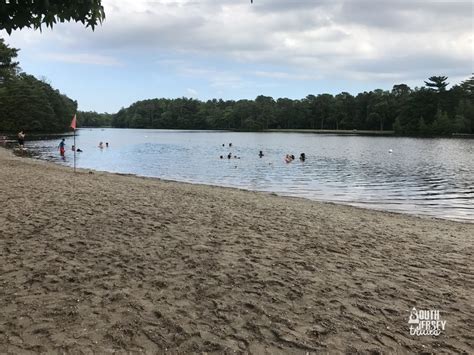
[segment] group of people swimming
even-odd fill
[[[64,158],[66,150],[65,149],[66,145],[64,137],[59,144],[58,147],[60,154],[60,156]],[[72,145],[71,150],[74,152],[82,153],[84,151],[79,148],[78,148],[74,145]],[[104,143],[101,141],[98,146],[98,148],[103,149],[104,147]],[[105,148],[107,148],[109,147],[109,143],[107,141],[105,144]]]
[[[284,160],[286,163],[290,163],[295,160],[295,156],[292,154],[286,154]],[[227,156],[227,159],[232,159],[232,158],[236,159],[240,159],[241,158],[237,156],[232,154],[233,153],[229,153]],[[306,157],[305,153],[301,153],[299,159],[301,162],[305,162],[306,158]],[[259,158],[263,158],[265,155],[261,149],[258,154]],[[224,159],[224,155],[220,155],[220,159]],[[228,146],[231,147],[232,147],[232,143],[229,143]],[[223,144],[221,145],[224,147],[227,145]]]
[[[290,163],[295,160],[295,156],[291,154],[287,154],[284,159],[286,163]],[[304,162],[306,159],[305,153],[301,153],[299,159],[302,162]]]
[[[230,151],[227,155],[227,159],[239,159],[241,158],[236,155],[233,155]],[[232,143],[228,143],[228,147],[230,148],[232,147]],[[224,155],[220,155],[220,159],[224,159]],[[221,145],[224,147],[227,145],[223,144]]]
[[[233,157],[232,153],[230,153],[227,155],[227,159],[232,159],[232,158],[236,159],[240,159],[241,158],[235,155]],[[222,155],[220,155],[220,159],[224,159],[224,156]]]
[[[25,150],[25,139],[26,135],[24,131],[20,131],[17,136],[18,145],[21,150]],[[65,158],[66,149],[66,145],[65,138],[63,138],[60,142],[57,147],[59,151],[61,157]],[[107,148],[109,147],[109,143],[107,141],[105,144],[101,141],[98,146],[98,148],[103,149],[104,147]],[[72,145],[71,150],[74,152],[82,153],[84,151],[79,148],[78,148],[74,145]],[[3,138],[6,140],[6,137],[0,137]]]

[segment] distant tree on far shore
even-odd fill
[[[412,88],[405,84],[396,84],[391,91],[377,89],[369,92],[364,92],[354,96],[346,92],[334,96],[327,93],[316,95],[311,94],[300,100],[281,98],[276,100],[271,97],[259,95],[255,100],[226,101],[214,99],[203,102],[193,99],[184,98],[170,99],[155,99],[139,101],[113,115],[111,123],[113,127],[126,128],[191,129],[230,129],[255,131],[269,129],[299,129],[392,130],[401,135],[410,135],[429,136],[433,135],[448,136],[454,133],[474,133],[473,77],[447,90],[446,76],[433,76],[428,79],[428,87]]]
[[[466,92],[473,98],[474,98],[474,72],[471,77],[460,84],[460,87]]]
[[[446,90],[446,87],[450,84],[445,81],[448,79],[446,76],[433,76],[428,79],[430,81],[425,81],[425,85],[430,88],[434,89],[438,92],[442,92]]]
[[[277,98],[260,95],[254,100],[230,100],[214,99],[203,102],[192,98],[154,99],[138,101],[114,114],[91,112],[77,112],[78,127],[100,127],[174,129],[227,129],[253,131],[273,129],[380,130],[392,130],[401,135],[448,136],[454,133],[474,133],[474,81],[472,77],[448,89],[446,76],[431,76],[424,87],[411,89],[407,84],[396,84],[391,91],[378,89],[353,95],[346,92],[335,95],[327,93],[311,94],[301,99]],[[0,131],[16,131],[21,129],[29,131],[56,132],[68,130],[70,121],[77,108],[77,103],[53,88],[44,80],[39,80],[25,73],[19,73],[18,63],[14,61],[18,52],[0,40]]]
[[[77,117],[78,127],[111,127],[112,115],[107,113],[98,113],[94,111],[77,111]]]

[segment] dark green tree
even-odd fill
[[[277,124],[277,128],[283,128],[288,129],[293,128],[292,123],[296,114],[295,109],[295,103],[293,100],[286,98],[279,98],[276,102],[275,113],[275,117]]]
[[[431,130],[429,126],[427,125],[426,124],[423,117],[420,117],[418,124],[418,133],[421,135],[429,135],[431,134]]]
[[[86,112],[82,111],[77,111],[77,127],[106,127],[111,126],[112,115],[105,113],[98,113],[94,111],[90,111]]]
[[[12,48],[5,44],[4,39],[0,38],[0,84],[16,75],[18,70],[19,70],[18,65],[19,63],[13,60],[17,57],[18,49]]]
[[[353,125],[353,120],[355,116],[355,101],[354,97],[350,94],[346,92],[343,92],[335,96],[334,118],[335,126],[336,129],[352,129]]]
[[[284,128],[289,129],[320,129],[395,130],[397,134],[412,135],[449,135],[454,132],[461,133],[471,133],[474,126],[474,108],[469,82],[463,83],[443,92],[424,87],[412,89],[404,84],[395,85],[391,91],[377,90],[360,93],[355,97],[348,93],[344,92],[335,96],[329,94],[309,95],[299,101],[286,98],[276,99],[261,95],[254,100],[227,101],[214,99],[206,102],[186,98],[170,99],[158,99],[139,101],[113,115],[112,126],[119,127],[168,128],[177,129],[214,129],[259,130]],[[442,97],[442,106],[438,103]]]
[[[396,134],[403,134],[403,128],[401,124],[400,119],[401,118],[397,117],[393,125],[393,130],[394,130]]]
[[[9,1],[0,1],[0,30],[4,29],[10,34],[13,30],[32,27],[39,30],[43,24],[51,28],[58,22],[72,21],[79,22],[93,29],[105,19],[105,12],[100,0],[39,0],[35,1],[31,0],[11,0]]]
[[[473,97],[474,97],[474,76],[473,74],[470,78],[464,81],[460,84],[460,87],[465,91],[466,95]]]
[[[440,110],[438,110],[434,121],[432,124],[432,132],[437,135],[447,135],[451,134],[453,130],[452,125],[446,112],[444,112]]]
[[[391,92],[394,96],[399,98],[404,97],[406,98],[407,97],[411,94],[412,90],[411,89],[408,85],[404,84],[396,84],[398,85],[394,85]]]
[[[256,113],[256,118],[259,126],[263,129],[276,128],[275,125],[276,120],[275,119],[275,100],[271,97],[260,95],[255,99]]]
[[[317,96],[315,101],[316,109],[316,114],[319,119],[320,123],[319,129],[326,129],[333,128],[326,125],[327,122],[331,123],[331,119],[334,111],[334,99],[333,95],[329,94],[322,94]]]
[[[425,84],[428,88],[436,90],[438,92],[444,92],[449,84],[445,81],[448,79],[446,76],[433,76],[428,79],[430,81],[425,81]]]
[[[55,90],[48,84],[38,80],[33,76],[23,73],[8,80],[5,84],[0,86],[0,130],[7,131],[12,131],[25,130],[29,132],[33,131],[52,132],[61,132],[67,130],[72,117],[76,111],[77,103]]]
[[[368,122],[371,126],[371,129],[375,129],[379,128],[382,132],[384,129],[384,125],[388,119],[389,112],[389,93],[382,90],[378,89],[373,91],[371,97],[371,101],[369,107],[370,112],[368,118]]]

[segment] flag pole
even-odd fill
[[[76,149],[77,151],[76,142],[76,133],[75,135],[76,130],[74,127],[74,173],[76,173]]]
[[[73,154],[74,152],[74,173],[76,173],[76,153],[77,149],[76,144],[76,129],[77,125],[76,120],[76,113],[73,117],[70,127],[73,128],[74,132],[74,143],[73,145],[74,149]]]

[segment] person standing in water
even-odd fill
[[[25,135],[23,131],[20,131],[18,134],[18,142],[20,149],[24,150],[24,145]]]
[[[260,151],[259,153],[259,157],[262,158],[264,156],[263,151]]]
[[[65,139],[63,138],[59,144],[58,146],[60,153],[61,157],[64,157],[65,155]]]

